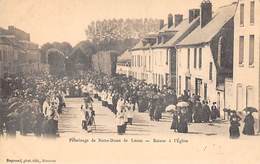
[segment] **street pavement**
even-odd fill
[[[67,98],[66,103],[67,107],[64,109],[59,121],[59,131],[60,137],[53,139],[47,139],[42,137],[26,136],[17,135],[15,140],[0,137],[0,163],[6,163],[6,158],[13,159],[39,159],[56,160],[58,164],[75,163],[85,164],[89,159],[91,163],[109,163],[113,164],[118,163],[140,163],[140,161],[145,161],[149,160],[149,162],[141,162],[150,164],[161,163],[183,163],[187,164],[191,163],[198,164],[241,164],[258,164],[260,160],[259,151],[260,153],[260,135],[252,136],[241,135],[240,139],[230,139],[228,132],[229,123],[224,121],[212,124],[193,124],[189,125],[189,133],[185,134],[177,133],[170,130],[171,120],[171,116],[168,112],[163,114],[163,119],[159,122],[150,121],[148,113],[141,113],[135,112],[133,125],[129,125],[125,135],[118,135],[116,132],[115,115],[106,108],[102,107],[101,102],[95,101],[93,105],[96,115],[95,121],[96,123],[96,129],[91,134],[81,129],[81,121],[82,115],[80,109],[83,99],[79,98]],[[242,131],[243,124],[239,130]],[[77,139],[74,141],[70,139]],[[121,140],[121,142],[116,141]]]
[[[133,125],[128,125],[127,130],[125,135],[134,136],[146,136],[155,135],[178,136],[189,136],[194,135],[206,137],[222,137],[229,138],[229,121],[220,120],[214,123],[195,123],[189,124],[189,133],[185,134],[181,134],[177,133],[170,129],[171,123],[171,113],[163,113],[162,119],[158,122],[150,121],[148,113],[140,113],[135,110],[133,121]],[[79,136],[90,135],[107,135],[112,136],[117,135],[116,131],[115,116],[108,108],[102,106],[100,101],[94,100],[93,107],[95,111],[96,115],[95,120],[96,126],[91,133],[87,133],[86,131],[81,128],[81,122],[82,114],[80,108],[83,103],[83,98],[67,98],[66,103],[67,107],[64,109],[59,121],[59,132],[61,137]],[[241,138],[248,138],[248,136],[241,135]],[[242,125],[239,130],[242,131]]]

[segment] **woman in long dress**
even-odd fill
[[[255,135],[254,126],[254,122],[255,124],[254,118],[252,114],[252,112],[248,112],[244,120],[244,124],[245,122],[243,130],[243,134],[248,135]]]
[[[229,127],[230,138],[234,138],[232,139],[238,138],[240,137],[240,133],[239,129],[240,123],[238,122],[242,119],[235,113],[237,112],[231,112],[230,121],[230,129]]]
[[[179,121],[177,131],[180,133],[188,133],[188,121],[186,117],[186,113],[185,115],[184,111],[181,111],[179,115]]]
[[[178,115],[177,111],[174,111],[173,113],[172,120],[171,129],[173,129],[176,133],[178,126]]]
[[[124,113],[123,109],[122,109],[118,110],[118,111],[116,115],[116,118],[117,132],[120,136],[121,135],[124,133],[124,126],[125,122],[124,117]]]

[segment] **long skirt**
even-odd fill
[[[7,136],[16,136],[16,121],[14,120],[10,120],[6,122],[6,132]]]
[[[177,130],[178,126],[178,120],[176,119],[174,119],[172,120],[171,129],[176,130]]]
[[[122,125],[122,129],[123,131],[121,132],[125,133],[126,131],[127,126],[127,122]]]
[[[251,125],[245,124],[243,130],[243,132],[242,133],[246,135],[254,135],[255,133],[254,129],[254,125]]]
[[[179,123],[178,126],[177,131],[180,133],[188,133],[188,127],[187,123]]]
[[[124,134],[123,133],[123,125],[118,125],[117,128],[117,133],[120,135]]]
[[[128,122],[127,123],[131,125],[132,125],[133,118],[128,118]]]
[[[98,99],[98,94],[94,94],[94,98],[97,99]]]
[[[102,101],[102,106],[107,107],[108,105],[107,101]]]
[[[238,126],[231,125],[229,129],[230,137],[231,138],[239,138],[240,137],[240,133],[239,128]]]

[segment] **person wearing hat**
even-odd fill
[[[176,111],[173,112],[172,121],[171,128],[169,128],[174,130],[175,133],[177,131],[178,125],[178,112]]]
[[[124,118],[125,113],[123,108],[119,108],[121,109],[118,109],[116,116],[116,121],[117,129],[117,133],[120,135],[124,134],[124,127],[125,121],[124,120],[125,116]]]
[[[193,118],[195,123],[201,123],[201,120],[202,116],[201,118],[202,114],[202,106],[200,101],[196,101],[195,104],[194,109],[194,113]]]
[[[254,125],[255,121],[253,116],[252,113],[253,112],[247,111],[246,112],[247,114],[244,120],[244,127],[242,133],[246,135],[255,135]]]
[[[127,123],[131,125],[132,125],[134,113],[134,105],[132,100],[130,97],[130,100],[126,102],[127,107],[128,105],[127,116],[128,122]]]
[[[179,113],[178,119],[177,130],[179,133],[188,133],[188,122],[185,111],[183,110],[182,109]]]
[[[232,110],[231,112],[230,110],[230,126],[229,128],[230,138],[235,139],[240,137],[240,133],[239,129],[240,123],[238,122],[242,119],[237,115],[236,111]]]
[[[156,103],[155,105],[155,99],[154,98],[150,98],[149,105],[148,103],[149,116],[151,121],[154,121],[154,115],[155,107]]]
[[[211,107],[211,119],[213,122],[217,119],[219,111],[216,105],[216,102],[213,102],[213,105]]]
[[[208,123],[209,121],[211,111],[210,113],[210,107],[208,106],[208,102],[204,100],[203,99],[202,112],[202,120],[204,123]]]
[[[81,106],[81,110],[83,115],[82,122],[82,128],[86,130],[88,131],[86,132],[91,132],[92,130],[91,126],[93,125],[95,113],[93,109],[92,104],[90,101],[85,101],[85,105],[83,105]]]
[[[154,120],[156,121],[160,121],[161,117],[161,110],[162,106],[161,102],[162,104],[161,99],[159,94],[157,100],[156,98],[156,103],[154,113]]]

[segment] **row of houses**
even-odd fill
[[[40,50],[38,45],[30,41],[30,34],[27,33],[13,26],[9,26],[8,29],[0,28],[0,79],[2,79],[9,76],[20,74],[27,74],[34,73],[42,71],[47,70],[47,65],[41,64],[40,58],[41,58]]]
[[[165,85],[174,88],[178,95],[182,95],[184,90],[188,90],[192,94],[200,95],[202,99],[207,100],[211,103],[216,102],[221,109],[226,108],[234,109],[241,111],[246,107],[251,106],[260,109],[260,56],[260,34],[260,17],[258,17],[260,9],[260,0],[241,0],[221,7],[214,11],[212,9],[212,3],[208,0],[203,0],[200,5],[200,9],[190,9],[186,19],[180,14],[173,15],[169,13],[167,25],[162,20],[160,29],[157,33],[149,34],[145,37],[141,39],[139,43],[128,52],[128,58],[122,62],[118,58],[118,72],[162,87]]]

